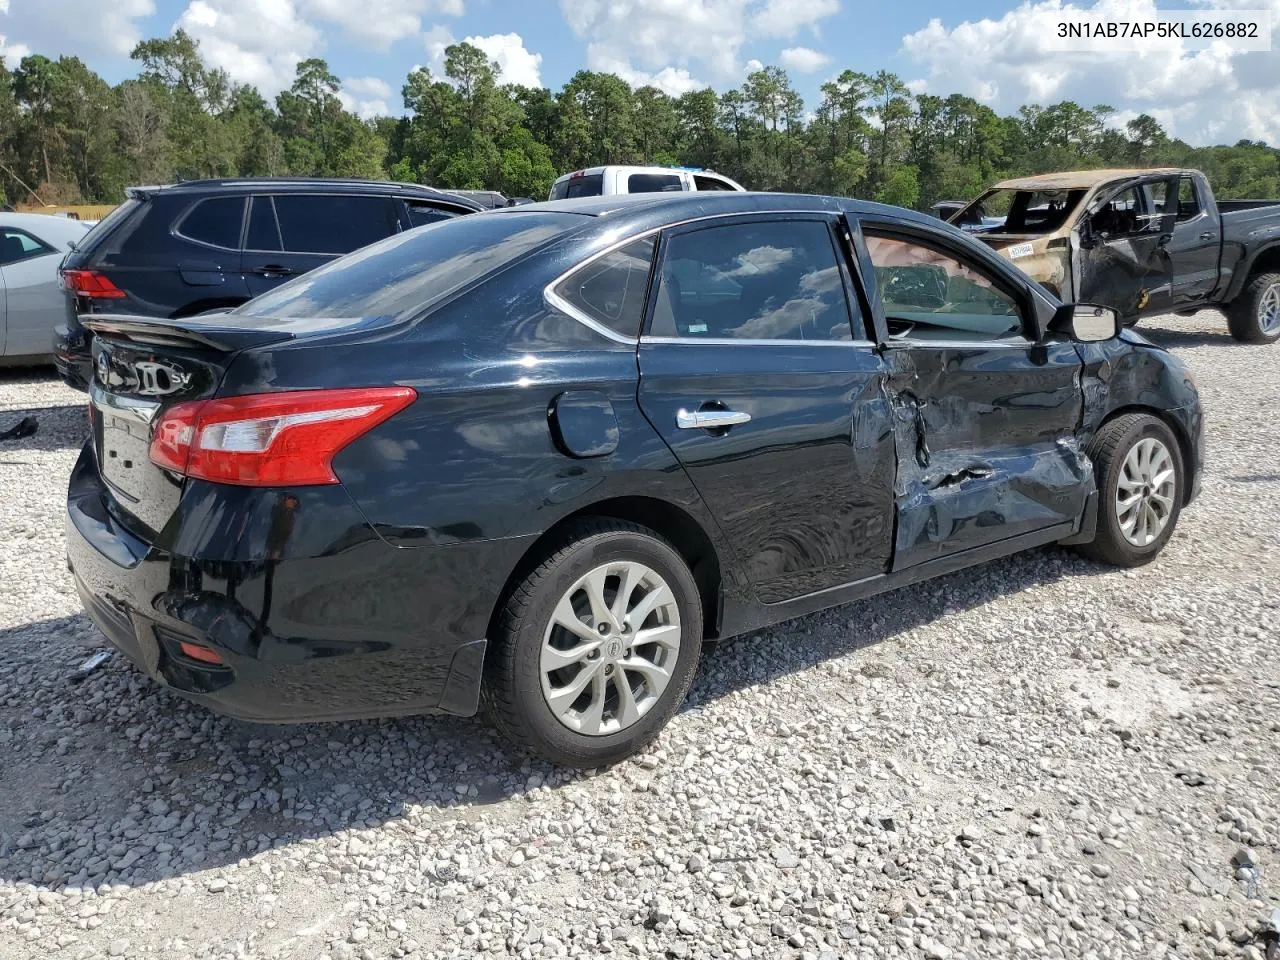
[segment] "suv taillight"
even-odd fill
[[[63,288],[78,296],[93,298],[118,299],[127,296],[107,276],[98,271],[71,269],[60,271],[60,280]]]
[[[409,387],[366,388],[298,391],[230,397],[176,404],[161,415],[154,428],[149,455],[154,464],[184,476],[216,482],[252,486],[281,486],[331,484],[339,482],[331,467],[332,459],[345,446],[411,404],[417,392]]]

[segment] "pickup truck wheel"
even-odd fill
[[[1228,324],[1231,335],[1238,341],[1259,344],[1273,343],[1280,338],[1280,273],[1262,273],[1251,278],[1227,311]]]
[[[654,739],[684,701],[698,664],[703,632],[701,596],[687,564],[669,544],[644,527],[616,520],[591,520],[571,528],[554,551],[516,585],[500,613],[482,687],[482,699],[492,722],[508,740],[553,762],[581,768],[605,767],[633,755]]]
[[[1185,474],[1179,444],[1169,427],[1156,417],[1144,414],[1125,414],[1103,425],[1091,442],[1087,453],[1094,466],[1100,500],[1094,541],[1076,547],[1080,552],[1093,559],[1123,567],[1137,567],[1155,558],[1172,535],[1180,514]]]

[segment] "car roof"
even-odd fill
[[[615,164],[597,166],[579,169],[562,175],[556,179],[557,183],[567,179],[583,176],[601,174],[609,170],[668,174],[685,172],[697,175],[708,175],[730,180],[726,175],[711,169],[676,166]]]
[[[0,212],[0,228],[9,227],[26,231],[42,239],[54,237],[58,239],[75,238],[88,232],[90,227],[81,221],[72,218],[40,213]]]
[[[137,195],[152,195],[158,193],[245,193],[268,190],[274,193],[307,192],[348,193],[377,193],[438,199],[477,209],[483,209],[482,205],[468,197],[423,185],[404,182],[338,178],[273,177],[187,180],[169,184],[133,187],[130,192]]]
[[[491,215],[503,215],[510,211],[532,212],[541,210],[571,213],[607,219],[611,222],[634,221],[656,226],[705,217],[755,212],[847,213],[884,216],[925,225],[935,229],[945,225],[935,217],[906,209],[867,201],[819,195],[741,191],[683,192],[623,194],[548,201],[491,211]]]
[[[1011,179],[995,184],[992,189],[1044,190],[1088,189],[1110,181],[1150,175],[1189,173],[1186,169],[1167,167],[1163,168],[1118,168],[1060,172],[1036,175]]]

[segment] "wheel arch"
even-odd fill
[[[590,504],[560,519],[528,547],[508,576],[490,615],[487,635],[492,638],[497,621],[512,591],[553,549],[565,529],[575,523],[590,518],[604,518],[630,522],[648,528],[671,544],[688,565],[698,588],[703,611],[704,640],[718,639],[722,620],[723,572],[719,553],[703,525],[683,509],[658,498],[632,495],[615,497]]]
[[[1248,285],[1252,278],[1261,273],[1274,272],[1280,273],[1280,241],[1273,241],[1257,251],[1251,259],[1239,269],[1232,278],[1231,293],[1227,302],[1232,302],[1240,296]]]
[[[1182,506],[1186,506],[1191,492],[1195,486],[1195,473],[1197,468],[1193,443],[1184,426],[1165,410],[1140,404],[1130,404],[1112,409],[1102,418],[1094,432],[1094,436],[1103,430],[1107,424],[1120,417],[1130,414],[1142,414],[1151,416],[1160,421],[1171,430],[1178,444],[1186,480],[1181,491]]]

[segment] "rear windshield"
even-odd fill
[[[556,200],[583,197],[601,196],[603,189],[603,174],[592,174],[579,177],[574,177],[556,182],[551,191],[550,200]]]
[[[991,232],[1038,235],[1050,233],[1062,227],[1083,198],[1085,190],[1028,190],[992,189],[968,206],[951,222],[985,229]]]
[[[488,273],[504,267],[522,255],[545,244],[584,222],[578,215],[546,212],[512,213],[477,214],[439,222],[399,234],[338,259],[250,301],[233,311],[235,315],[264,318],[406,318]]]
[[[140,205],[141,201],[130,198],[115,208],[104,218],[89,229],[85,235],[76,241],[76,250],[87,250],[105,236],[119,223],[126,219],[130,213]]]

